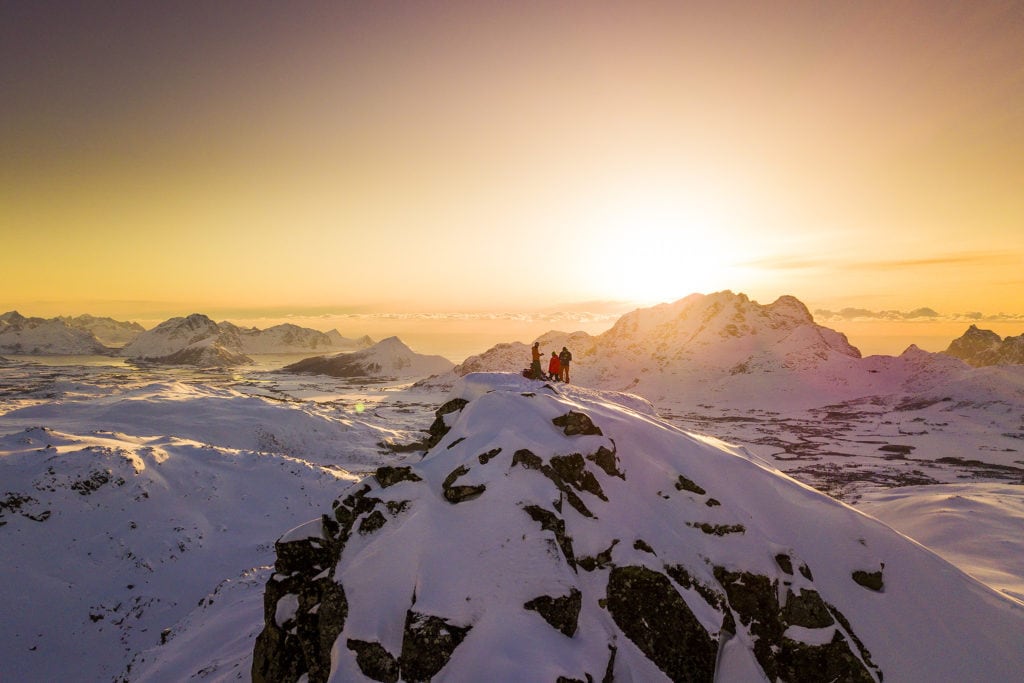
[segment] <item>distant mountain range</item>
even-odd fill
[[[28,318],[14,311],[0,315],[0,353],[32,355],[119,355],[138,360],[178,365],[221,366],[253,362],[246,354],[284,354],[323,351],[353,351],[371,346],[374,342],[368,337],[349,339],[334,330],[326,333],[290,324],[283,324],[264,329],[239,327],[229,322],[217,323],[205,315],[197,314],[169,319],[148,331],[137,323],[83,315],[75,317]]]
[[[808,392],[816,396],[825,388],[868,393],[880,387],[886,376],[907,374],[926,359],[951,371],[961,366],[945,363],[952,358],[972,366],[1024,364],[1024,335],[1002,339],[995,333],[972,326],[943,353],[930,354],[913,347],[899,357],[879,356],[864,358],[842,333],[816,323],[805,305],[790,295],[764,306],[741,294],[724,291],[711,294],[693,294],[679,301],[631,311],[600,335],[551,331],[538,338],[545,358],[565,345],[575,354],[570,376],[589,385],[641,393],[654,399],[683,390],[707,395],[756,393],[768,374],[793,379],[782,383],[784,393],[796,396]],[[398,340],[403,349],[381,347],[378,355],[343,357],[373,346],[371,338],[347,339],[334,330],[326,333],[286,323],[263,330],[216,322],[201,314],[172,318],[147,331],[137,324],[86,315],[46,319],[25,317],[14,311],[0,315],[0,353],[38,355],[117,355],[157,363],[220,366],[250,363],[249,354],[323,353],[344,354],[287,368],[291,372],[316,372],[338,376],[383,376],[401,369],[404,376],[444,375],[435,382],[451,384],[458,377],[474,371],[517,371],[529,366],[530,346],[521,342],[501,343],[451,369],[436,361],[425,362]]]

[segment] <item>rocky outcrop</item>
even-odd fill
[[[1024,334],[1013,337],[1002,338],[993,331],[981,329],[972,324],[963,335],[952,342],[944,353],[962,360],[970,365],[977,367],[997,365],[1024,364]]]

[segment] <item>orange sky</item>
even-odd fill
[[[276,308],[410,311],[529,310],[584,301],[658,302],[729,288],[765,303],[791,293],[815,309],[911,310],[925,305],[943,313],[1024,314],[1024,10],[1019,2],[562,2],[224,2],[213,3],[16,3],[0,9],[0,228],[3,239],[0,309],[39,315],[85,312],[145,317],[146,312]]]

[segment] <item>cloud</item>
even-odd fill
[[[1020,263],[1022,257],[1004,252],[967,252],[935,255],[918,258],[882,260],[851,260],[820,258],[809,256],[776,256],[743,262],[737,265],[766,270],[789,271],[823,269],[863,271],[890,270],[955,265],[1003,265]]]
[[[836,264],[840,267],[852,270],[885,270],[952,265],[995,265],[1019,262],[1020,258],[1004,252],[975,252],[969,253],[938,255],[920,258],[851,262],[844,264]]]
[[[811,270],[821,268],[834,268],[840,263],[833,259],[828,259],[808,257],[776,256],[738,263],[737,266],[769,270],[793,271],[798,270]]]
[[[861,308],[851,308],[847,307],[836,311],[825,309],[815,309],[814,314],[815,320],[820,323],[883,321],[915,321],[938,322],[1020,322],[1024,321],[1024,313],[1009,313],[1001,312],[994,314],[985,314],[977,311],[964,313],[942,314],[929,307],[921,307],[910,311],[888,310],[875,311]]]

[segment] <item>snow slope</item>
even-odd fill
[[[958,483],[938,486],[902,487],[867,495],[857,504],[859,509],[877,518],[929,548],[979,580],[1024,604],[1024,511],[1024,486],[988,483]]]
[[[320,405],[313,402],[295,403],[250,395],[233,388],[169,381],[147,383],[112,392],[85,381],[49,387],[50,392],[62,392],[61,400],[38,403],[8,410],[2,417],[7,428],[52,425],[61,430],[84,435],[96,430],[123,432],[142,437],[176,437],[224,448],[281,454],[328,466],[333,465],[364,471],[376,463],[377,443],[395,438],[396,431],[380,425],[380,420],[332,404]]]
[[[187,615],[221,581],[272,560],[272,540],[283,519],[301,521],[323,508],[351,475],[342,470],[317,466],[287,456],[212,446],[196,441],[167,436],[142,437],[110,432],[74,434],[31,428],[0,437],[0,592],[5,616],[0,622],[0,681],[109,681],[122,672],[136,651],[160,644],[161,631]]]
[[[617,680],[774,680],[776,676],[789,680],[1014,680],[1024,668],[1024,609],[892,529],[779,473],[740,449],[680,430],[612,393],[526,381],[517,375],[469,374],[459,382],[432,430],[435,444],[420,463],[408,468],[384,468],[340,494],[331,515],[298,527],[277,541],[277,572],[269,579],[265,627],[254,650],[253,680],[294,680],[306,670],[310,680],[376,680],[579,680],[612,676]]]

